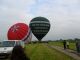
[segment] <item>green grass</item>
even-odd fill
[[[59,46],[59,47],[63,47],[63,43],[61,42],[49,42],[50,45]],[[75,42],[74,44],[73,42],[69,44],[69,48],[72,50],[76,50],[76,47]]]
[[[62,53],[54,49],[51,49],[44,44],[40,44],[36,43],[38,44],[32,44],[26,45],[25,49],[26,47],[25,52],[28,56],[29,56],[31,60],[75,60],[73,58],[69,57],[69,56]]]
[[[70,49],[75,50],[76,50],[76,44],[74,43],[70,43]]]
[[[63,43],[61,42],[49,42],[50,45],[58,46],[63,47]]]

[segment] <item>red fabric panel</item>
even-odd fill
[[[18,23],[12,26],[11,27],[8,32],[8,34],[7,37],[8,35],[8,40],[22,40],[27,34],[29,29],[28,25],[27,25],[23,23]]]

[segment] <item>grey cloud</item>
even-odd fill
[[[40,16],[46,17],[48,20],[49,18],[49,20],[51,24],[51,28],[49,32],[43,39],[44,40],[53,40],[62,38],[65,39],[72,38],[76,38],[76,37],[80,38],[80,31],[79,33],[80,29],[79,27],[80,23],[80,9],[79,5],[80,7],[79,3],[80,1],[78,0],[49,0],[51,1],[47,0],[45,1],[47,2],[43,1],[40,1],[38,2],[43,4],[38,5],[36,0],[0,0],[1,1],[0,6],[0,25],[1,23],[0,28],[1,28],[0,30],[1,34],[0,32],[0,37],[2,37],[1,40],[6,39],[7,39],[7,32],[9,28],[9,27],[18,22],[23,22],[29,24],[30,20],[35,17]],[[34,41],[35,39],[38,40],[33,36]],[[33,12],[35,13],[32,13]]]

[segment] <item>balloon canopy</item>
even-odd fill
[[[27,40],[26,37],[31,34],[29,34],[30,32],[30,28],[28,27],[29,26],[24,23],[16,23],[18,24],[14,24],[14,25],[9,28],[11,29],[9,29],[7,34],[8,40],[20,40],[26,41]],[[24,40],[24,39],[25,39],[26,40]]]
[[[31,29],[33,34],[34,34],[39,41],[41,41],[41,40],[48,32],[50,28],[50,24],[49,20],[43,17],[35,17],[37,18],[33,18],[30,23],[29,25]]]

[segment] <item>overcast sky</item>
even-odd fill
[[[34,17],[43,16],[41,17],[46,17],[48,20],[49,18],[49,20],[51,24],[51,28],[47,35],[42,39],[45,40],[54,40],[62,38],[63,39],[79,38],[80,38],[80,0],[0,0],[0,40],[4,40],[7,39],[7,32],[10,27],[14,24],[20,22],[21,22],[25,23],[29,25],[29,24],[32,18],[33,19]],[[33,35],[33,40],[38,40],[34,37]]]

